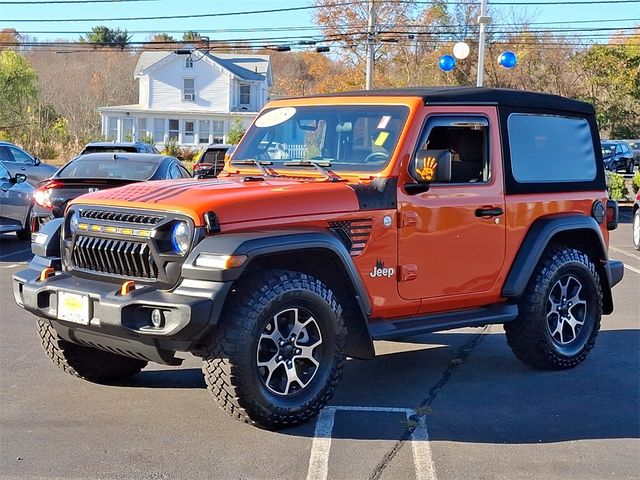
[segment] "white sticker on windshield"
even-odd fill
[[[295,107],[284,107],[269,111],[260,116],[256,121],[254,125],[260,128],[270,127],[281,124],[289,119],[295,115],[296,111]]]
[[[391,118],[390,116],[386,115],[384,116],[383,116],[377,127],[378,129],[382,129],[386,128],[387,125]]]

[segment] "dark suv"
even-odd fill
[[[623,141],[608,141],[602,143],[601,147],[604,165],[606,169],[615,172],[622,169],[629,173],[633,173],[634,165],[635,164],[634,155],[629,144]]]
[[[160,152],[153,145],[143,142],[138,141],[134,142],[118,142],[98,141],[88,143],[80,153],[80,155],[91,153],[112,152],[146,153],[159,154]]]

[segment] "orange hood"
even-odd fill
[[[191,217],[199,227],[204,224],[203,213],[210,211],[215,212],[221,224],[263,219],[357,211],[359,207],[358,201],[353,189],[343,182],[303,181],[292,179],[269,179],[262,181],[244,181],[241,176],[219,179],[199,179],[156,181],[140,183],[83,195],[73,200],[72,205],[92,205],[184,213]]]

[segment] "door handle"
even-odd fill
[[[502,208],[498,207],[489,207],[487,208],[479,208],[475,210],[475,215],[478,217],[484,217],[499,216],[504,214],[504,210]]]

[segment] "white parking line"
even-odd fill
[[[638,269],[634,267],[632,267],[626,264],[624,264],[624,267],[628,270],[638,274],[640,274],[640,269]]]
[[[391,407],[334,406],[324,407],[317,419],[311,450],[307,480],[326,480],[328,476],[328,469],[331,444],[331,437],[335,420],[336,411],[352,411],[394,413],[404,413],[408,421],[416,413],[414,409]],[[411,440],[416,480],[437,480],[432,457],[426,422],[422,425],[417,426],[411,436]]]
[[[24,253],[31,252],[31,248],[27,248],[29,249],[24,249],[1,255],[0,256],[0,260],[13,256]]]
[[[0,269],[9,269],[24,265],[26,265],[30,262],[16,262],[18,263],[14,263],[5,265],[0,265]]]
[[[609,249],[618,253],[623,254],[630,257],[640,260],[640,256],[632,253],[630,253],[622,249],[617,248],[613,246],[609,246]]]

